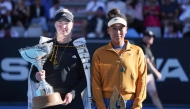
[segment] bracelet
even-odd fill
[[[70,92],[72,95],[72,99],[74,99],[75,95],[75,90],[71,90]]]

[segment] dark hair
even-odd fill
[[[108,21],[109,21],[113,18],[117,17],[121,17],[122,18],[127,22],[127,18],[123,15],[121,14],[119,9],[115,8],[114,8],[110,10],[107,15],[108,15]]]
[[[131,5],[134,10],[137,4],[138,4],[138,0],[132,0],[130,4]]]
[[[103,7],[101,6],[100,5],[97,9],[97,11],[104,11]]]
[[[169,22],[168,26],[171,26],[173,28],[173,32],[178,32],[179,29],[177,23],[173,22]]]
[[[59,4],[59,0],[54,0],[53,3],[53,5]]]

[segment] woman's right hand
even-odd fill
[[[40,71],[42,72],[36,72],[36,76],[35,74],[36,80],[41,81],[45,79],[45,70]]]
[[[159,71],[156,75],[158,80],[161,80],[162,79],[162,75]]]

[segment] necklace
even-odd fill
[[[121,62],[121,65],[120,72],[125,72],[125,68],[123,66],[123,62],[121,58],[122,57],[119,57]]]
[[[58,63],[56,59],[59,46],[60,45],[56,45],[56,41],[55,44],[53,48],[53,52],[51,58],[50,59],[51,63],[53,61],[53,67],[56,71],[59,67],[59,64],[61,59],[63,54],[64,54],[65,51],[68,46],[69,42],[68,42],[63,51],[59,59],[59,63]],[[54,52],[56,51],[56,53]],[[56,49],[57,50],[55,50],[55,49]],[[55,56],[54,54],[55,53]],[[53,59],[54,59],[55,60],[53,60]]]
[[[121,48],[117,53],[116,50],[113,48],[112,48],[114,52],[116,52],[119,57],[120,63],[121,68],[120,66],[120,72],[125,72],[126,69],[125,68],[123,64],[123,62],[121,56],[122,53],[119,53],[124,51],[120,51],[124,49]]]

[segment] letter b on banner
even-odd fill
[[[1,76],[4,80],[11,81],[23,81],[27,79],[28,77],[28,73],[29,71],[27,65],[28,65],[28,61],[27,63],[24,59],[20,58],[4,58],[1,62],[1,68],[3,71],[2,73],[1,71]]]

